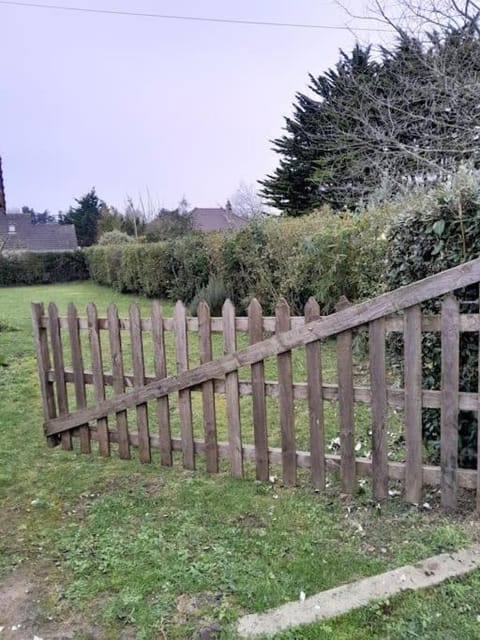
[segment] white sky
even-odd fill
[[[155,203],[173,208],[184,194],[192,205],[206,207],[224,204],[242,181],[253,183],[275,168],[278,159],[269,141],[282,133],[283,117],[290,114],[296,91],[305,91],[309,72],[318,75],[337,61],[339,48],[350,49],[356,40],[350,31],[296,29],[170,21],[148,18],[74,13],[0,5],[0,152],[2,156],[8,209],[25,205],[54,212],[65,210],[94,185],[105,202],[123,208],[128,194],[137,202],[140,194],[146,199],[147,190]],[[342,25],[349,21],[343,10],[330,0],[43,0],[50,4],[198,16]],[[362,39],[378,41],[380,34],[362,33]],[[364,0],[351,0],[350,5],[362,12]]]

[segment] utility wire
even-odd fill
[[[354,29],[347,26],[280,22],[235,19],[191,16],[136,12],[131,11],[85,8],[74,6],[64,6],[31,2],[19,2],[12,0],[0,0],[0,5],[7,5],[19,7],[44,9],[83,13],[126,16],[133,17],[141,17],[168,20],[230,24],[256,26],[277,27],[303,29],[332,30],[361,31],[389,32],[392,30],[379,28],[357,27]]]

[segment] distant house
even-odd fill
[[[240,229],[248,223],[245,219],[234,214],[228,202],[226,208],[196,208],[191,211],[193,229],[204,232],[232,230]]]
[[[26,214],[17,214],[7,213],[0,216],[0,250],[5,251],[19,251],[26,250],[36,252],[55,252],[75,250],[78,246],[74,225],[61,225],[55,222],[43,221],[43,216],[33,216]]]
[[[20,251],[24,250],[36,252],[57,252],[75,250],[78,246],[74,225],[60,225],[46,213],[42,214],[28,213],[9,213],[7,210],[1,160],[0,157],[0,251]]]

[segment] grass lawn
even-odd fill
[[[82,314],[87,302],[95,301],[102,315],[110,301],[117,303],[121,314],[127,314],[130,298],[87,282],[53,286],[0,289],[0,503],[0,623],[2,627],[1,584],[27,576],[32,584],[27,607],[39,630],[68,622],[78,638],[191,638],[198,629],[218,624],[220,638],[234,638],[233,623],[241,613],[260,611],[298,597],[302,590],[306,595],[467,544],[476,535],[468,514],[453,520],[442,516],[437,509],[426,511],[407,507],[396,496],[381,510],[371,503],[366,485],[351,504],[341,499],[336,478],[331,477],[326,495],[316,494],[301,475],[298,488],[231,479],[226,472],[210,477],[202,471],[184,472],[177,457],[173,468],[161,468],[156,457],[151,465],[119,461],[114,453],[109,460],[45,447],[31,328],[29,302],[55,300],[63,313],[69,301],[74,301]],[[459,582],[452,582],[426,593],[408,594],[326,623],[284,634],[281,638],[480,638],[480,577],[477,573]],[[357,411],[358,441],[363,452],[368,448],[369,410],[361,407]],[[306,446],[306,407],[297,402],[296,410],[300,446]],[[269,422],[272,445],[278,444],[278,416],[273,398],[269,404]],[[333,345],[326,344],[323,353],[326,377],[333,380],[335,368]],[[337,434],[336,407],[327,405],[327,437],[333,440]],[[246,441],[249,436],[250,401],[245,397],[242,412]],[[294,361],[295,379],[304,380],[304,363],[300,354]],[[221,397],[217,403],[220,431],[226,427]],[[392,416],[391,443],[397,442],[399,419]],[[193,405],[197,428],[201,425],[199,399],[194,396]],[[267,377],[275,379],[274,361],[267,366]],[[193,340],[190,346],[192,362],[199,356]],[[148,313],[149,301],[139,300],[143,311]],[[173,349],[169,344],[170,367],[174,367]],[[362,362],[357,360],[358,376],[362,375]],[[176,407],[172,407],[172,420],[175,427]],[[426,495],[426,501],[435,502],[435,495]]]

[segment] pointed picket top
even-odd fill
[[[251,344],[261,341],[263,338],[263,315],[262,307],[257,299],[253,297],[248,307],[248,330]]]
[[[248,315],[256,313],[262,314],[262,307],[260,303],[256,297],[253,297],[250,302],[248,306]]]
[[[154,315],[161,318],[163,315],[163,309],[160,301],[156,299],[154,299],[151,304],[151,307],[152,315]]]
[[[276,331],[279,332],[287,331],[291,328],[290,317],[290,307],[285,299],[282,296],[278,301],[275,309],[276,327]]]
[[[222,307],[222,315],[233,313],[235,313],[235,307],[233,303],[230,298],[226,298],[224,303]]]
[[[290,314],[290,307],[288,303],[284,297],[280,297],[277,302],[276,309],[276,310],[283,309],[287,309]]]
[[[98,312],[95,303],[91,302],[87,304],[86,309],[87,317],[90,318],[98,318]]]
[[[130,315],[133,314],[136,316],[140,316],[140,310],[139,305],[137,301],[132,301],[129,307],[129,311]]]
[[[48,306],[48,313],[49,315],[53,314],[58,315],[58,308],[55,302],[50,302]]]
[[[318,319],[320,316],[320,307],[316,299],[312,295],[305,305],[304,310],[305,322],[309,322]]]
[[[70,318],[70,316],[74,317],[73,316],[77,317],[78,315],[78,313],[75,304],[72,302],[68,303],[67,314]]]
[[[224,354],[233,353],[236,349],[235,311],[235,308],[231,300],[227,297],[222,307],[223,331],[223,338]]]
[[[210,319],[210,307],[207,302],[203,299],[199,301],[197,308],[197,316],[200,320],[201,317],[206,319],[207,315]]]
[[[114,303],[110,303],[107,308],[107,315],[109,318],[109,325],[110,323],[110,318],[117,318],[117,322],[118,320],[118,309],[116,304]]]
[[[186,317],[186,308],[184,304],[181,300],[177,300],[177,301],[174,308],[174,312],[175,316],[180,315],[185,315]]]
[[[200,358],[201,364],[212,360],[211,320],[210,308],[207,302],[202,299],[197,306],[198,328],[199,340]]]

